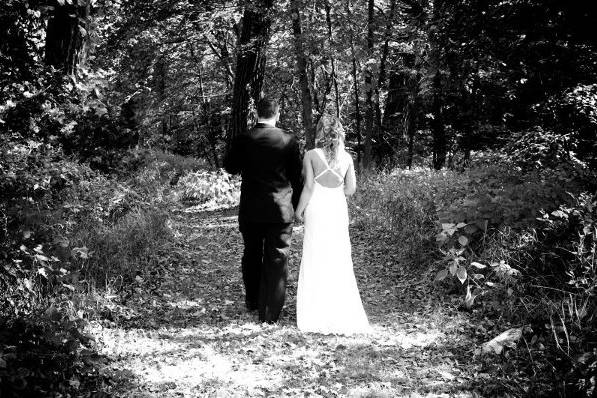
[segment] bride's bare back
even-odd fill
[[[313,173],[314,179],[318,184],[328,188],[337,188],[343,185],[344,183],[347,172],[350,166],[350,162],[348,160],[349,156],[344,152],[342,152],[340,157],[333,168],[329,167],[329,163],[325,157],[323,150],[317,148],[309,151],[310,154],[309,158]]]

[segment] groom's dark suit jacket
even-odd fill
[[[224,168],[231,174],[241,173],[242,179],[239,215],[239,222],[241,226],[246,223],[260,222],[267,223],[292,223],[294,216],[294,209],[298,204],[302,187],[302,164],[299,145],[295,137],[278,128],[257,122],[255,127],[247,132],[239,135],[234,139],[224,161]]]

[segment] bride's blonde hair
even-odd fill
[[[339,119],[335,115],[324,114],[320,119],[317,125],[315,141],[316,147],[322,148],[331,167],[337,164],[340,154],[344,150],[345,138],[345,131]]]

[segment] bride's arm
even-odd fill
[[[347,154],[349,164],[348,169],[345,176],[344,185],[344,192],[346,196],[352,196],[356,191],[356,178],[353,160],[351,156]]]
[[[314,177],[309,152],[307,152],[304,157],[303,162],[304,185],[297,208],[295,213],[298,220],[302,221],[304,217],[304,212],[306,208],[311,197],[313,191]]]

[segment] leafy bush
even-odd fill
[[[589,166],[593,170],[597,170],[597,122],[597,84],[580,84],[562,93],[552,97],[545,104],[540,107],[543,118],[553,126],[554,130],[565,132],[567,147],[574,151],[575,155]]]
[[[49,298],[62,293],[85,288],[79,284],[80,280],[121,276],[127,281],[146,268],[154,265],[160,248],[168,242],[170,235],[166,225],[165,205],[172,199],[167,193],[168,188],[161,184],[155,170],[143,169],[126,181],[120,182],[102,175],[85,166],[67,159],[56,147],[31,140],[25,143],[16,143],[12,140],[4,140],[0,146],[4,161],[1,166],[0,187],[1,203],[0,284],[2,288],[0,310],[4,316],[19,317],[47,307]]]
[[[545,212],[536,226],[520,231],[502,229],[500,233],[494,234],[486,243],[483,255],[485,264],[500,259],[519,271],[516,286],[511,285],[508,300],[509,308],[504,307],[503,300],[500,304],[494,290],[486,297],[484,307],[491,306],[492,310],[504,315],[512,322],[531,324],[535,335],[530,344],[532,350],[539,350],[542,356],[549,357],[544,361],[559,364],[556,368],[546,369],[546,372],[556,372],[565,383],[567,396],[593,396],[595,389],[596,364],[594,347],[597,342],[597,299],[596,295],[597,277],[595,271],[595,255],[597,236],[597,223],[596,198],[594,194],[580,193],[570,203],[550,212]],[[536,347],[543,344],[547,345],[549,349]]]
[[[228,174],[221,170],[216,172],[202,171],[190,172],[181,177],[178,182],[177,191],[182,201],[190,204],[194,204],[203,209],[214,209],[226,207],[230,207],[238,205],[240,198],[240,178]]]
[[[504,152],[508,154],[507,163],[513,163],[520,168],[524,170],[545,169],[552,169],[560,167],[567,164],[581,168],[583,167],[582,162],[576,158],[576,153],[578,149],[578,142],[572,134],[558,134],[551,131],[547,131],[538,126],[534,128],[520,133],[512,134],[509,143],[504,147]]]
[[[436,238],[443,256],[443,266],[436,276],[436,281],[441,281],[451,276],[463,286],[458,290],[464,292],[464,307],[470,309],[480,302],[485,313],[491,312],[516,324],[531,324],[535,334],[530,348],[560,364],[557,368],[545,369],[565,379],[571,395],[589,394],[594,390],[594,363],[591,356],[596,337],[594,332],[596,324],[595,271],[595,196],[582,191],[594,187],[594,181],[582,164],[573,158],[555,155],[561,149],[555,137],[551,147],[540,138],[530,143],[513,145],[510,157],[500,157],[504,163],[485,160],[466,172],[469,182],[466,195],[450,205],[439,209],[440,222]],[[546,345],[551,335],[553,341],[548,350],[536,347]],[[557,161],[550,163],[545,160],[554,156]],[[453,288],[453,281],[446,284]]]
[[[84,278],[89,281],[106,281],[106,285],[111,286],[116,289],[127,286],[139,275],[144,275],[157,268],[164,252],[170,241],[171,233],[166,224],[167,217],[166,213],[153,209],[137,209],[127,213],[110,224],[98,224],[90,223],[79,226],[72,237],[72,262],[76,267],[76,272],[72,276],[74,282]]]
[[[24,319],[8,322],[0,321],[0,361],[0,394],[4,397],[24,397],[79,396],[81,390],[97,391],[102,389],[104,378],[99,369],[105,359],[94,353],[94,342],[81,331],[84,321],[79,318],[59,313],[53,306],[48,311],[36,318],[34,323]]]
[[[440,268],[435,280],[451,291],[462,295],[464,308],[517,325],[527,325],[530,334],[527,344],[545,378],[557,377],[571,396],[591,396],[595,390],[597,362],[593,349],[597,339],[597,303],[595,292],[596,197],[592,194],[595,181],[584,164],[563,152],[563,142],[555,140],[550,147],[544,139],[550,135],[539,132],[540,138],[534,133],[528,133],[521,142],[512,144],[510,155],[476,154],[472,167],[462,172],[421,170],[388,172],[361,177],[359,190],[349,204],[355,226],[373,231],[382,230],[390,248],[399,256],[398,264],[438,264]],[[535,388],[542,391],[550,382],[542,379]],[[521,352],[521,363],[528,363],[528,354]]]
[[[433,234],[437,221],[437,209],[463,196],[467,183],[467,177],[454,171],[438,171],[419,168],[411,170],[398,170],[391,172],[367,175],[359,178],[357,192],[350,201],[350,208],[354,222],[357,227],[369,229],[382,229],[389,232],[392,248],[404,264],[421,264],[429,256],[433,257]]]

